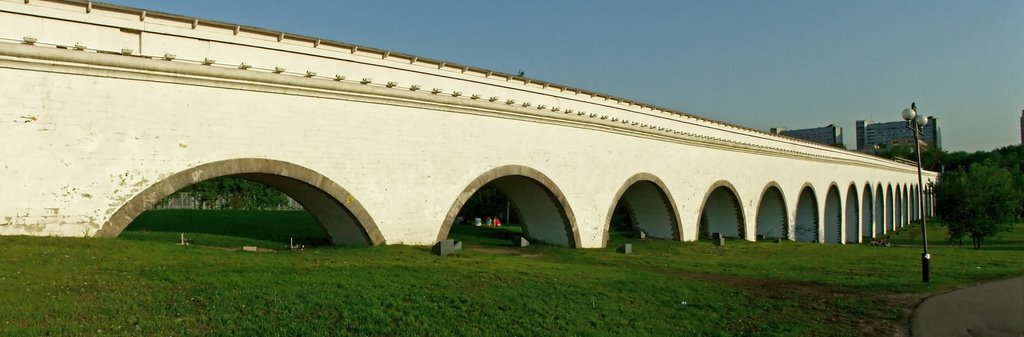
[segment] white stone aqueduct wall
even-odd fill
[[[529,234],[537,240],[574,247],[601,247],[606,243],[609,218],[619,198],[627,198],[637,220],[654,236],[683,240],[696,240],[702,212],[713,230],[751,240],[770,231],[758,227],[759,219],[785,219],[787,237],[794,238],[802,214],[812,214],[813,242],[853,242],[891,229],[921,216],[914,198],[915,167],[856,153],[785,138],[606,95],[445,62],[260,29],[86,2],[2,0],[0,4],[0,197],[0,235],[116,236],[137,214],[163,196],[192,183],[219,176],[234,175],[265,182],[285,191],[313,212],[338,244],[430,244],[445,236],[460,206],[481,185],[491,182],[513,197],[526,218]],[[812,208],[797,210],[802,190],[814,191],[805,199]]]

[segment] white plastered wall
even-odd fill
[[[625,179],[643,171],[662,179],[677,208],[683,241],[696,239],[699,211],[712,184],[724,180],[733,186],[742,207],[746,239],[755,238],[758,201],[766,185],[775,181],[784,195],[791,236],[800,189],[806,184],[813,186],[821,220],[828,187],[835,182],[840,188],[840,205],[845,205],[844,183],[869,181],[902,186],[917,181],[914,168],[884,160],[637,105],[478,74],[336,50],[232,34],[230,29],[197,29],[121,14],[107,16],[56,6],[38,6],[0,0],[0,30],[5,56],[0,70],[1,142],[12,145],[0,149],[0,168],[5,193],[0,196],[0,234],[86,236],[96,232],[118,208],[142,190],[165,177],[205,163],[234,158],[269,158],[307,167],[338,183],[360,200],[388,243],[432,244],[450,206],[466,184],[491,169],[505,165],[523,165],[548,176],[563,193],[579,230],[581,247],[602,247],[605,218],[616,201],[610,200]],[[87,44],[88,51],[61,49],[59,53],[90,53],[75,56],[84,63],[48,60],[34,49]],[[262,77],[230,78],[241,72],[255,72],[276,67],[286,68],[291,79],[278,83]],[[155,60],[95,53],[93,49],[115,51],[131,47]],[[372,78],[370,93],[350,91],[361,78]],[[336,74],[348,77],[336,90],[321,87]],[[16,44],[25,35],[39,38],[37,47]],[[256,68],[246,71],[227,66],[243,62]],[[25,52],[41,58],[29,61],[12,55]],[[217,60],[211,67],[182,60]],[[163,54],[176,54],[176,61],[158,60]],[[308,69],[320,77],[301,78]],[[413,94],[409,88],[413,83],[423,88]],[[586,111],[585,115],[563,113],[567,110]],[[384,88],[386,82],[398,82],[396,88]],[[825,233],[819,220],[819,240]],[[106,61],[117,66],[95,66]],[[500,100],[485,103],[492,95]]]

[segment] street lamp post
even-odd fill
[[[924,189],[922,174],[922,167],[920,141],[921,135],[924,126],[928,123],[928,119],[922,115],[918,114],[916,110],[916,104],[912,103],[911,107],[902,111],[902,117],[907,123],[907,128],[913,132],[914,136],[917,161],[918,181],[919,179],[918,198],[921,201],[919,206],[923,210],[924,203],[922,194]],[[922,244],[923,251],[921,256],[922,282],[926,283],[930,282],[930,271],[929,267],[930,261],[930,255],[928,252],[926,226],[926,221],[927,215],[923,215],[921,220]]]

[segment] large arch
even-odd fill
[[[778,184],[772,181],[763,189],[757,211],[756,234],[768,238],[789,238],[788,227],[788,220],[785,199]]]
[[[310,169],[287,162],[268,159],[252,158],[239,158],[207,163],[175,173],[152,185],[138,194],[118,209],[95,235],[102,237],[116,237],[140,214],[164,198],[185,187],[203,181],[220,177],[233,177],[255,181],[275,188],[300,203],[324,227],[333,244],[342,245],[383,245],[385,241],[374,221],[359,201],[341,186],[324,176]]]
[[[910,223],[911,219],[911,209],[912,201],[908,185],[904,184],[903,187],[903,224],[906,225]]]
[[[818,242],[819,233],[818,232],[819,216],[816,195],[812,186],[807,183],[802,189],[799,195],[796,211],[794,231],[794,240],[804,242]]]
[[[916,221],[920,219],[920,195],[918,191],[917,185],[912,185],[910,189],[911,201],[912,201],[910,205],[911,209],[911,221]]]
[[[914,204],[916,212],[915,211],[916,216],[916,220],[922,220],[924,212],[923,201],[924,200],[922,190],[919,186],[915,186],[914,197],[915,195],[915,204]]]
[[[916,220],[915,215],[916,210],[915,209],[915,205],[916,197],[914,193],[914,185],[908,185],[907,192],[907,222],[908,224]]]
[[[924,196],[925,201],[924,208],[924,217],[930,217],[934,216],[934,193],[933,189],[928,187],[931,187],[932,182],[928,181],[926,186]]]
[[[894,209],[895,215],[893,225],[893,230],[898,229],[903,227],[904,221],[904,203],[902,189],[901,185],[896,185],[894,193]]]
[[[882,185],[878,184],[875,190],[875,202],[874,227],[873,236],[876,237],[883,235],[886,231],[885,226],[885,198]]]
[[[484,185],[490,184],[500,190],[516,205],[523,222],[524,235],[539,242],[576,248],[580,243],[580,236],[574,215],[564,195],[550,178],[536,170],[525,166],[515,165],[508,165],[495,168],[485,172],[469,183],[455,199],[444,220],[437,236],[438,241],[446,239],[455,220],[465,203]]]
[[[732,184],[726,181],[718,181],[710,187],[705,195],[701,208],[698,229],[706,232],[697,235],[709,235],[716,232],[725,237],[731,237],[746,238],[744,213],[736,191]]]
[[[885,201],[886,205],[885,214],[885,232],[888,232],[894,230],[895,214],[895,209],[893,197],[893,189],[891,185],[888,185],[886,189]]]
[[[842,243],[843,238],[842,233],[843,224],[842,219],[842,211],[841,196],[837,185],[833,183],[830,185],[826,195],[823,226],[824,238],[824,243]]]
[[[851,183],[846,194],[845,212],[846,232],[844,243],[860,243],[860,207],[858,194],[856,184]]]
[[[865,184],[862,193],[863,194],[861,210],[861,238],[871,238],[875,236],[874,230],[875,216],[875,210],[874,193],[870,184]]]
[[[604,230],[602,244],[607,245],[612,218],[616,207],[620,201],[624,202],[635,227],[641,229],[650,237],[666,239],[681,240],[681,229],[678,211],[673,198],[662,180],[650,173],[638,173],[625,181],[616,193],[608,210],[604,226]]]

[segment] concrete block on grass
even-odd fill
[[[447,256],[453,254],[455,250],[455,241],[450,239],[447,240],[439,241],[432,248],[432,254],[440,256]]]
[[[528,247],[530,243],[527,239],[520,236],[515,236],[513,239],[513,245],[516,247],[523,248]]]
[[[625,244],[621,246],[616,250],[620,253],[628,255],[632,253],[632,245],[630,244]]]

